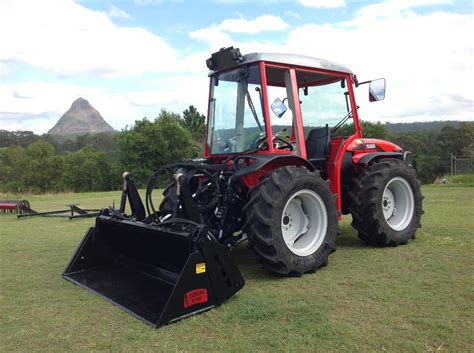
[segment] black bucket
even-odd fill
[[[197,225],[185,231],[172,227],[160,225],[149,225],[139,222],[118,219],[105,214],[97,216],[95,227],[89,229],[63,274],[65,279],[100,295],[155,328],[216,307],[243,287],[244,279],[232,260],[229,250],[207,234],[206,226]]]

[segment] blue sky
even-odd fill
[[[258,51],[299,53],[332,60],[349,67],[363,80],[381,77],[387,78],[387,97],[385,101],[369,105],[364,89],[358,88],[357,96],[361,117],[367,120],[388,122],[439,120],[473,120],[473,50],[472,46],[473,10],[471,1],[428,0],[384,0],[371,2],[346,0],[254,1],[230,0],[196,1],[137,0],[133,1],[61,0],[0,0],[0,130],[28,129],[40,133],[47,132],[78,96],[86,98],[118,130],[145,116],[154,119],[162,107],[179,113],[192,103],[204,113],[206,109],[207,71],[204,61],[211,53],[225,46],[240,47],[243,53]]]

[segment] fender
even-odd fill
[[[388,158],[396,158],[402,160],[404,160],[405,154],[401,152],[370,152],[366,153],[360,153],[352,157],[353,163],[355,164],[362,165],[366,165],[375,159]]]
[[[372,160],[382,158],[392,158],[405,159],[405,155],[401,147],[391,142],[377,139],[363,138],[353,140],[351,144],[350,144],[346,150],[353,153],[352,160],[354,165],[365,165],[371,162]]]
[[[237,157],[234,161],[234,170],[237,170],[231,177],[229,181],[231,185],[235,185],[241,179],[248,188],[251,189],[260,182],[260,178],[277,168],[285,166],[302,166],[311,171],[315,171],[315,167],[307,160],[296,155],[267,155],[263,154],[261,155],[244,155]],[[239,169],[239,164],[243,164],[243,167]]]

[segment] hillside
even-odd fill
[[[78,98],[73,103],[70,108],[59,120],[52,129],[48,130],[48,134],[61,137],[72,137],[87,134],[93,134],[107,132],[113,133],[114,129],[108,124],[97,110],[91,106],[89,102],[82,98]]]
[[[388,132],[400,133],[409,132],[420,132],[418,133],[434,132],[439,133],[443,128],[448,126],[452,128],[458,128],[461,121],[429,121],[427,122],[420,122],[398,123],[385,123],[384,126]]]

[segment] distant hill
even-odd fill
[[[98,111],[90,105],[88,101],[82,98],[77,98],[72,104],[70,108],[59,120],[52,129],[48,130],[48,134],[57,137],[73,137],[86,134],[107,133],[112,133],[116,131],[106,122]]]
[[[439,133],[444,127],[448,126],[454,128],[458,128],[461,121],[431,121],[427,122],[421,122],[399,123],[388,123],[384,124],[384,126],[388,132],[394,133],[415,132],[423,133],[430,132],[434,132]]]

